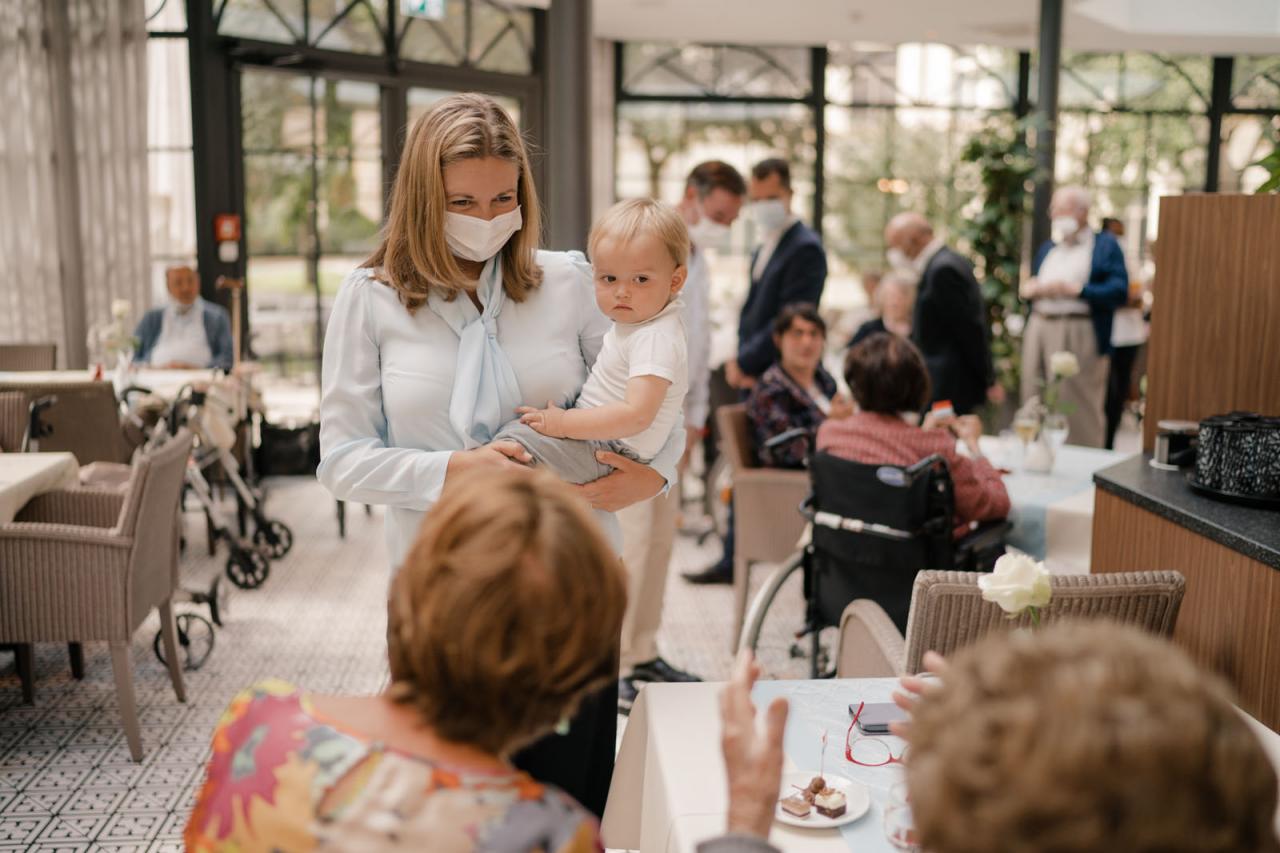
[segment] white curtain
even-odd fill
[[[61,351],[65,341],[58,239],[58,196],[53,153],[52,81],[41,0],[8,0],[0,3],[0,342],[57,342]]]
[[[137,309],[149,303],[148,248],[146,35],[143,0],[3,0],[0,4],[0,238],[0,340],[57,341],[63,366],[84,364],[86,329],[109,318],[112,299],[128,299]]]

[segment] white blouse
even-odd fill
[[[369,269],[361,268],[350,273],[335,299],[324,343],[318,480],[340,500],[387,506],[386,539],[392,566],[398,567],[413,541],[425,512],[439,499],[451,453],[465,446],[448,418],[459,338],[427,305],[410,315],[392,288],[373,279]],[[576,398],[611,323],[596,306],[590,273],[564,252],[538,252],[537,261],[543,270],[543,283],[519,304],[508,297],[497,319],[497,337],[515,373],[525,405],[542,407],[551,399],[565,406]],[[651,466],[671,484],[685,438],[679,424]],[[596,513],[612,539],[617,542],[616,522],[611,514]]]

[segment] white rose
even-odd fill
[[[111,304],[111,313],[112,317],[118,320],[126,319],[129,315],[131,310],[131,305],[128,300],[120,299],[114,299]]]
[[[1043,607],[1049,603],[1051,596],[1050,574],[1041,563],[1024,554],[1005,554],[997,560],[992,574],[982,576],[978,581],[983,599],[996,604],[1008,614],[1018,615],[1028,607]]]
[[[1074,353],[1063,351],[1052,353],[1050,360],[1050,370],[1053,375],[1062,378],[1068,378],[1078,374],[1080,370],[1078,359]]]

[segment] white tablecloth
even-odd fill
[[[727,810],[727,788],[721,752],[718,696],[723,684],[650,684],[642,690],[629,719],[618,756],[602,828],[605,847],[653,853],[694,853],[697,843],[724,833]],[[874,853],[892,850],[883,833],[883,807],[889,787],[902,778],[898,767],[862,768],[845,761],[843,746],[849,720],[847,706],[857,701],[887,702],[897,679],[857,679],[849,680],[759,682],[753,695],[760,709],[778,695],[787,696],[791,706],[784,742],[788,770],[815,770],[818,766],[822,731],[829,733],[824,770],[867,784],[873,802],[869,813],[838,831],[800,829],[776,824],[769,840],[785,853]],[[1276,767],[1280,768],[1280,736],[1243,714]],[[897,755],[902,741],[887,737]],[[1275,824],[1280,831],[1280,812]]]
[[[723,684],[649,684],[641,692],[629,719],[620,748],[602,828],[606,848],[638,850],[644,853],[691,853],[699,842],[724,833],[727,810],[727,788],[721,752],[718,697]],[[847,705],[857,701],[888,702],[897,679],[761,682],[753,693],[760,708],[779,695],[786,695],[792,705],[784,742],[788,770],[817,771],[822,730],[829,731],[824,771],[865,783],[871,790],[872,807],[866,815],[838,831],[805,830],[776,824],[770,840],[786,853],[847,853],[852,848],[869,853],[891,850],[882,829],[883,806],[889,787],[902,778],[898,767],[862,768],[845,761],[843,750],[849,719]],[[897,754],[902,742],[888,738]]]
[[[1043,561],[1052,573],[1089,573],[1094,491],[1092,480],[1094,472],[1129,458],[1126,453],[1066,445],[1059,450],[1052,472],[1038,473],[1022,471],[1017,459],[1004,459],[1005,449],[997,438],[985,436],[980,440],[983,451],[996,466],[1013,470],[1003,478],[1012,504],[1011,520],[1014,526],[1007,539],[1008,544]]]
[[[8,524],[27,502],[39,494],[75,485],[78,480],[79,467],[74,454],[63,452],[48,453],[0,453],[0,524]]]

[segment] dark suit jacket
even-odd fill
[[[1114,235],[1105,230],[1095,234],[1095,239],[1090,276],[1079,297],[1089,303],[1090,315],[1096,336],[1099,355],[1109,354],[1111,350],[1111,331],[1115,309],[1125,306],[1128,298],[1128,275],[1123,252]],[[1032,265],[1032,274],[1037,276],[1044,259],[1055,244],[1050,240],[1041,245]]]
[[[774,321],[786,305],[803,302],[818,305],[823,291],[827,270],[826,256],[818,234],[802,223],[797,221],[783,233],[760,278],[752,282],[740,316],[738,363],[744,374],[758,377],[777,360],[778,354],[772,340]],[[751,258],[753,268],[759,248]]]
[[[970,414],[982,405],[994,377],[984,301],[970,262],[944,245],[932,258],[924,270],[919,284],[913,318],[912,339],[924,356],[932,387],[932,401],[950,400],[957,414]]]

